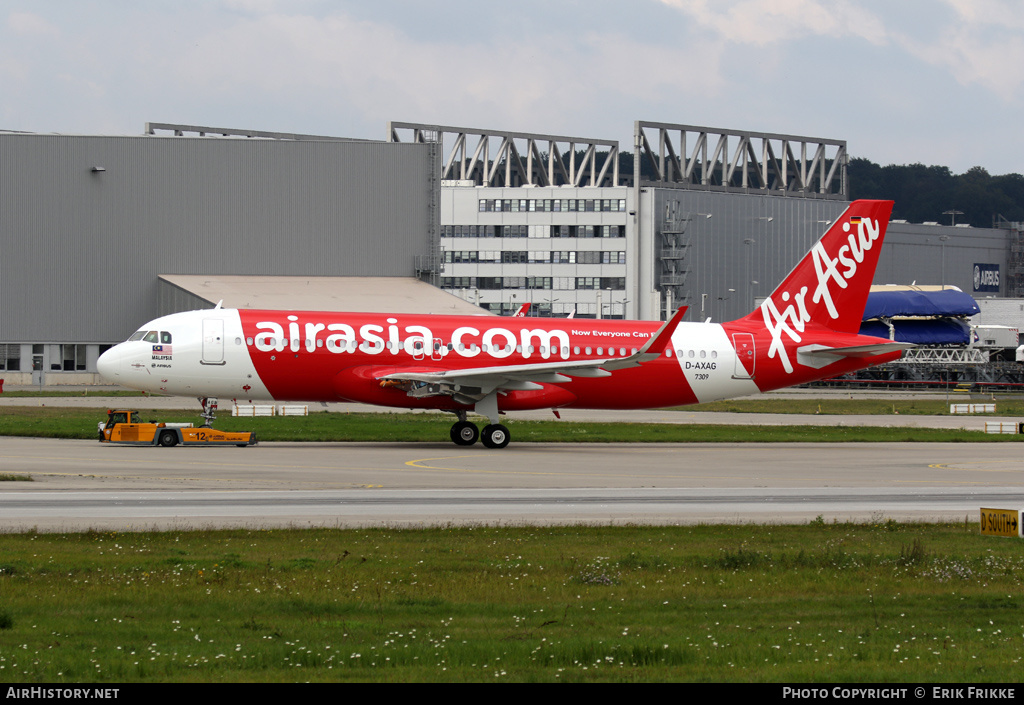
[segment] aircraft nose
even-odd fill
[[[106,381],[117,384],[120,373],[121,353],[118,348],[121,346],[115,346],[102,353],[97,360],[97,371]]]

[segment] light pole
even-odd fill
[[[949,237],[948,235],[941,235],[939,237],[941,244],[941,285],[943,291],[945,287],[945,244]]]
[[[752,291],[751,287],[752,277],[751,271],[752,263],[751,261],[752,245],[755,244],[755,240],[751,238],[747,238],[743,241],[746,246],[746,263],[747,267],[746,286],[746,302],[745,306],[749,306],[751,311],[753,308]]]
[[[728,287],[726,295],[717,297],[717,299],[720,303],[718,309],[719,320],[726,320],[726,314],[722,312],[726,306],[725,302],[731,298],[732,294],[736,292],[736,289]]]
[[[629,302],[628,298],[624,298],[624,299],[617,303],[622,306],[622,318],[626,320],[626,306]],[[613,315],[613,310],[610,305],[610,314],[608,315]]]
[[[554,315],[553,304],[560,300],[557,298],[545,298],[544,301],[548,303],[549,307],[548,316],[553,317]]]

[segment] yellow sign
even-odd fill
[[[1020,510],[986,508],[980,508],[981,533],[985,535],[1022,537],[1022,514]]]

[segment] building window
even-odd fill
[[[20,371],[20,362],[21,348],[20,344],[0,344],[0,370],[15,371]]]
[[[626,199],[480,199],[478,203],[478,212],[626,212]]]
[[[468,289],[477,288],[477,277],[441,277],[441,288],[446,289]]]
[[[86,345],[66,344],[61,344],[62,371],[86,371]],[[158,342],[155,338],[152,342]]]
[[[583,290],[596,290],[600,289],[625,290],[625,277],[576,277],[576,288]]]
[[[482,253],[477,251],[445,251],[445,263],[477,263]]]
[[[528,251],[503,251],[501,255],[501,262],[506,264],[525,263],[528,261]]]

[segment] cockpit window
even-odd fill
[[[164,331],[154,331],[140,330],[133,334],[128,340],[129,342],[143,340],[149,343],[172,344],[172,333]]]

